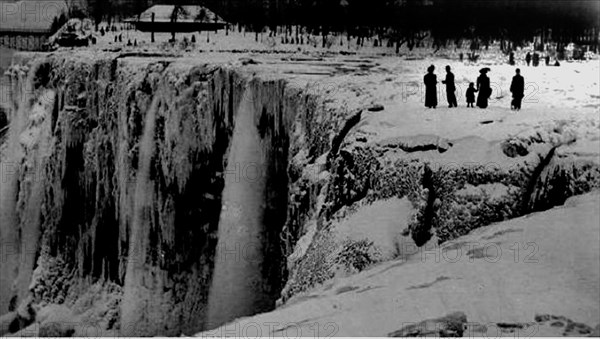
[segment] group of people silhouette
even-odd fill
[[[530,66],[530,64],[535,67],[539,66],[540,62],[540,55],[536,52],[533,53],[533,55],[529,52],[526,53],[525,60],[527,66]],[[555,62],[551,65],[550,55],[546,54],[543,58],[546,66],[560,66],[558,59],[555,59]],[[509,57],[509,64],[511,65],[515,65],[515,59],[514,52],[510,52]]]
[[[489,98],[491,97],[492,91],[490,83],[490,79],[486,74],[492,70],[486,67],[479,70],[480,74],[475,84],[471,82],[466,92],[467,107],[474,107],[475,102],[478,108],[487,108]],[[425,91],[425,107],[430,108],[436,108],[438,104],[437,95],[437,76],[434,72],[436,66],[432,65],[427,68],[427,73],[424,77]],[[520,69],[516,68],[516,74],[512,80],[510,90],[512,94],[511,110],[520,110],[525,88],[524,83],[524,79],[520,74]],[[446,92],[449,108],[457,107],[455,77],[451,70],[451,66],[445,66],[446,76],[442,82],[446,87]],[[477,98],[475,98],[475,93],[478,93]]]

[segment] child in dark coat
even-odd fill
[[[474,83],[470,82],[469,87],[466,92],[467,106],[468,107],[474,107],[475,97],[475,92],[477,92],[477,91],[474,86]]]

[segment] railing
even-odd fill
[[[0,45],[5,47],[18,50],[35,51],[42,51],[44,43],[48,41],[49,34],[45,33],[33,32],[16,32],[1,30],[0,33]]]

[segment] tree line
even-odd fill
[[[473,42],[472,50],[487,46],[492,41],[500,41],[504,49],[511,49],[530,41],[535,37],[541,37],[540,43],[549,42],[562,43],[577,42],[583,39],[598,49],[600,2],[594,0],[399,0],[164,0],[88,0],[88,15],[97,21],[135,16],[154,4],[201,5],[208,7],[229,22],[238,24],[247,31],[261,32],[267,29],[274,30],[284,28],[287,34],[294,35],[299,27],[312,33],[326,36],[333,33],[343,33],[356,38],[376,36],[393,42],[398,47],[405,44],[410,48],[418,44],[425,32],[434,42],[434,47],[443,47],[467,38]]]

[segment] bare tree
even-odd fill
[[[74,10],[76,6],[76,0],[66,0],[65,3],[67,7],[68,15],[70,18]]]
[[[65,3],[67,7],[67,13],[68,18],[83,18],[87,16],[85,12],[87,10],[86,9],[82,7],[81,1],[77,0],[66,0]]]
[[[172,24],[172,37],[171,41],[176,41],[175,37],[176,33],[175,25],[180,18],[183,18],[188,15],[187,11],[185,9],[182,5],[175,5],[171,14],[170,21]]]
[[[208,16],[205,8],[201,8],[201,9],[197,15],[194,20],[199,22],[203,22],[208,20]]]

